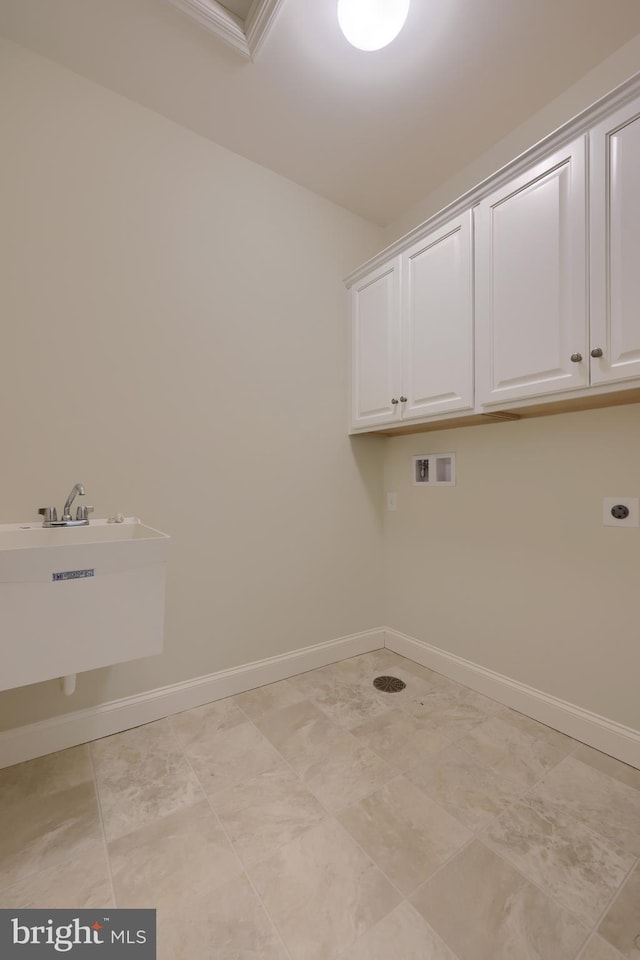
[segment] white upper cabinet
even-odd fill
[[[473,300],[471,211],[467,211],[362,278],[352,286],[352,397],[351,428],[357,430],[399,423],[407,420],[434,418],[448,413],[473,409]]]
[[[390,428],[426,429],[437,420],[450,420],[452,425],[490,418],[517,418],[527,408],[534,414],[547,412],[552,404],[567,410],[640,400],[640,74],[473,189],[348,278],[352,293],[352,432]]]
[[[402,255],[402,392],[401,414],[403,419],[431,417],[451,412],[471,409],[474,405],[473,382],[473,295],[471,210],[416,243]]]
[[[548,156],[482,200],[476,210],[475,234],[476,266],[476,384],[478,405],[492,405],[585,387],[589,382],[586,239],[585,137]]]
[[[400,256],[379,267],[351,287],[352,315],[352,372],[351,387],[352,397],[351,424],[353,428],[364,428],[392,422],[399,415],[400,379]]]
[[[594,127],[590,134],[590,160],[591,180],[590,203],[591,231],[591,375],[593,385],[640,377],[640,100],[635,100]]]

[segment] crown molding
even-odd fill
[[[269,31],[282,4],[283,0],[255,0],[245,22],[245,31],[247,43],[253,57]]]
[[[395,241],[347,276],[344,281],[348,288],[432,232],[481,202],[487,195],[527,170],[555,149],[562,149],[578,137],[588,135],[590,129],[610,113],[622,107],[640,95],[640,72],[638,72],[550,133],[423,222]]]
[[[167,0],[174,6],[181,10],[235,49],[246,58],[252,60],[271,27],[283,0],[254,0],[247,17],[244,21],[233,14],[216,0]]]

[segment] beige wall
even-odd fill
[[[409,436],[388,440],[385,485],[398,493],[398,510],[385,516],[385,571],[387,623],[395,629],[635,729],[640,729],[638,594],[640,571],[640,529],[602,526],[603,496],[640,496],[640,405],[636,405]],[[410,474],[413,454],[456,452],[457,486],[427,488],[414,486]]]
[[[640,568],[640,530],[602,527],[601,514],[603,496],[640,496],[640,405],[587,412],[390,439],[386,448],[385,489],[399,491],[399,511],[385,516],[385,565],[386,621],[389,626],[565,700],[640,730],[638,595]],[[566,92],[385,230],[387,244],[449,203],[635,73],[640,65],[640,40],[637,36]],[[410,458],[414,453],[451,451],[457,452],[458,486],[451,488],[415,488],[410,485]]]
[[[638,39],[384,232],[294,185],[93,84],[0,40],[0,206],[4,214],[0,242],[0,449],[2,453],[0,523],[34,518],[38,505],[62,500],[73,481],[83,481],[99,516],[123,510],[173,534],[168,595],[166,649],[164,656],[82,675],[77,694],[66,700],[55,682],[0,694],[0,730],[380,625],[387,625],[638,729],[636,596],[640,531],[601,527],[601,497],[640,494],[639,406],[398,438],[346,437],[346,295],[341,276],[630,74],[640,60]],[[416,489],[410,485],[410,457],[415,453],[456,451],[459,479],[456,488]],[[398,512],[381,515],[384,486],[399,493]]]
[[[496,171],[608,93],[640,70],[640,35],[637,35],[549,104],[522,123],[490,150],[475,159],[468,158],[467,164],[444,183],[434,186],[434,190],[408,211],[386,226],[384,233],[384,244],[388,245],[496,172]],[[487,109],[500,110],[500,104],[490,104]]]
[[[0,694],[0,730],[370,628],[381,624],[381,498],[383,440],[348,439],[346,430],[347,294],[341,278],[381,247],[381,231],[336,206],[130,102],[12,44],[0,41],[0,314],[2,330],[0,357],[0,523],[36,519],[39,505],[62,502],[73,482],[83,481],[97,516],[130,513],[172,534],[164,655],[80,676],[77,695],[65,699],[55,681]],[[2,657],[10,655],[10,638],[2,637]]]

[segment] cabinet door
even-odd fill
[[[399,420],[400,374],[400,354],[399,337],[400,257],[396,257],[351,287],[352,309],[352,401],[351,424],[353,428],[360,428]]]
[[[471,210],[417,243],[402,255],[402,390],[406,400],[402,405],[403,418],[424,417],[473,408],[473,310],[471,236]]]
[[[493,193],[478,206],[476,220],[476,378],[479,404],[493,404],[584,387],[589,381],[586,287],[586,223],[585,138],[580,138]]]
[[[593,384],[612,382],[640,376],[640,99],[606,118],[590,132],[591,188],[590,199],[591,221],[591,350],[602,351],[602,357],[591,358],[591,376]]]

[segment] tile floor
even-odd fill
[[[640,960],[640,772],[388,651],[380,650],[95,742],[0,771],[0,907],[157,907],[160,960],[579,960]],[[401,694],[378,693],[371,684],[374,675],[390,671],[408,684]]]

